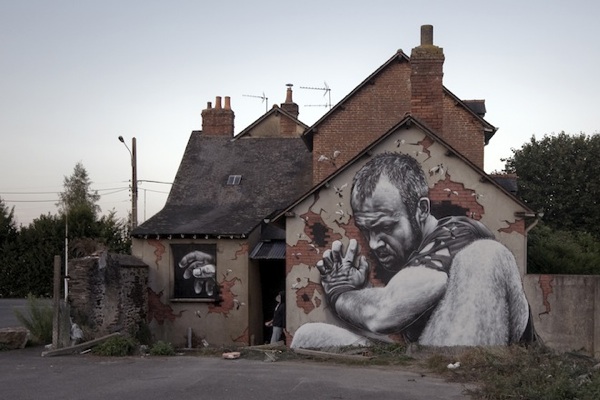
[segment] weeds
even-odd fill
[[[104,356],[125,356],[134,354],[137,348],[137,342],[133,339],[128,337],[122,336],[116,336],[108,339],[94,348],[93,351],[94,354]]]
[[[175,350],[172,344],[167,342],[161,341],[160,340],[155,343],[152,346],[149,351],[150,355],[157,356],[172,356],[176,354]]]
[[[15,316],[22,325],[29,330],[32,337],[31,342],[38,344],[47,344],[52,342],[53,310],[51,306],[44,300],[36,297],[31,294],[27,296],[27,305],[25,313],[17,309],[14,310]]]
[[[594,400],[600,398],[600,370],[594,368],[595,360],[584,356],[566,353],[558,354],[542,346],[533,346],[528,348],[516,346],[498,348],[471,348],[453,356],[436,354],[429,357],[425,362],[426,367],[435,372],[443,374],[451,380],[476,384],[478,388],[469,390],[470,395],[477,399],[507,399],[512,398],[534,400],[558,400],[567,399]],[[462,364],[459,368],[451,370],[447,368],[447,364],[458,360]]]

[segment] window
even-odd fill
[[[193,299],[199,301],[217,301],[219,288],[216,279],[216,244],[171,244],[171,249],[173,257],[173,264],[174,288],[173,295],[174,299]]]
[[[227,183],[227,185],[239,185],[241,181],[241,175],[229,175]]]

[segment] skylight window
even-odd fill
[[[239,185],[241,181],[241,175],[229,175],[227,183],[227,185]]]

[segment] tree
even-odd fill
[[[519,195],[533,210],[544,213],[541,222],[529,232],[527,257],[528,273],[600,274],[600,209],[597,204],[600,193],[600,160],[598,156],[600,149],[600,136],[580,134],[571,136],[562,132],[554,136],[545,135],[540,141],[533,137],[518,150],[512,149],[513,156],[505,160],[505,172],[517,174]]]
[[[9,297],[24,297],[30,294],[37,296],[48,296],[52,295],[53,271],[53,262],[54,256],[64,253],[64,219],[48,214],[35,219],[28,227],[22,227],[16,240],[3,248],[0,260],[1,265],[0,274],[0,296]]]
[[[519,195],[533,210],[543,212],[545,223],[552,228],[559,228],[563,230],[588,232],[600,239],[600,156],[600,135],[589,136],[582,134],[570,136],[562,132],[554,136],[545,135],[540,141],[533,137],[518,150],[512,149],[513,156],[505,160],[505,173],[517,173]]]
[[[100,211],[100,207],[97,203],[100,199],[100,195],[95,191],[91,189],[91,182],[87,172],[82,163],[78,162],[74,168],[73,174],[69,177],[65,176],[63,185],[64,191],[59,194],[59,202],[57,203],[60,215],[68,215],[73,212],[78,213],[87,213],[95,219]]]
[[[99,250],[107,250],[112,252],[125,253],[130,252],[130,241],[126,221],[117,219],[114,210],[99,218],[100,208],[97,203],[100,198],[97,192],[91,189],[91,182],[85,169],[81,163],[77,163],[71,176],[64,179],[64,191],[59,194],[59,215],[42,215],[27,226],[17,230],[13,217],[14,209],[9,210],[0,199],[0,297],[24,297],[30,294],[37,296],[48,296],[52,294],[54,255],[65,256],[65,229],[68,221],[69,251],[69,259],[88,255]]]
[[[586,232],[568,231],[557,229],[552,229],[541,222],[528,234],[527,269],[529,273],[559,274],[563,273],[574,274],[600,274],[600,242],[590,234]]]
[[[4,201],[0,197],[0,251],[4,244],[12,242],[16,239],[18,231],[14,217],[14,206],[9,209],[6,205]]]

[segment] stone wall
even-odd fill
[[[134,256],[103,253],[101,254],[69,261],[69,294],[68,299],[71,306],[71,315],[73,319],[84,331],[87,336],[100,337],[115,332],[130,334],[136,333],[140,326],[146,323],[148,298],[147,290],[148,282],[148,269],[147,265]]]

